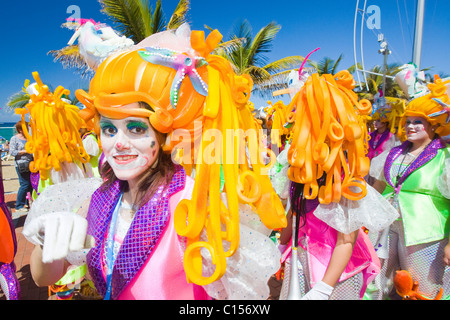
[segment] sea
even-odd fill
[[[0,140],[7,140],[10,141],[11,137],[15,135],[16,133],[15,126],[16,122],[4,122],[0,123]]]

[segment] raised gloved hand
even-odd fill
[[[65,258],[69,252],[82,250],[85,246],[88,223],[86,219],[74,213],[66,212],[54,212],[56,213],[45,214],[32,220],[25,225],[22,234],[35,244],[43,245],[42,259],[44,263],[49,263],[53,261]]]
[[[330,286],[322,281],[320,281],[304,296],[303,296],[301,300],[328,300],[334,288]]]

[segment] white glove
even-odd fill
[[[303,296],[301,300],[328,300],[334,288],[330,286],[322,281],[320,281],[304,296]]]
[[[42,259],[44,263],[49,263],[53,261],[65,258],[69,252],[82,250],[85,244],[88,224],[86,219],[74,213],[66,212],[54,212],[56,213],[45,214],[30,221],[24,228],[22,234],[32,242],[39,245],[43,245]]]

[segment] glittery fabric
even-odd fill
[[[431,160],[436,156],[438,149],[445,148],[446,144],[440,139],[434,139],[424,150],[413,162],[399,179],[399,185],[401,185],[407,178],[410,174]],[[392,187],[395,187],[395,183],[393,180],[394,177],[391,176],[390,171],[395,159],[397,158],[409,148],[412,142],[407,141],[399,146],[393,148],[386,159],[386,163],[384,168],[384,172],[386,180]]]
[[[414,280],[419,284],[418,291],[430,298],[434,298],[437,294],[440,288],[443,288],[443,299],[448,298],[450,294],[450,267],[445,265],[443,261],[443,250],[449,239],[422,244],[409,246],[405,246],[404,231],[402,221],[398,220],[393,223],[390,228],[388,237],[389,255],[387,259],[383,261],[382,269],[380,273],[373,282],[370,288],[372,300],[397,299],[401,299],[396,293],[393,284],[393,278],[395,275],[395,271],[400,269],[409,271]]]
[[[183,189],[187,180],[183,167],[177,166],[171,183],[167,187],[161,186],[153,197],[137,211],[132,223],[118,254],[114,267],[112,277],[112,288],[111,299],[117,298],[124,288],[133,278],[148,258],[157,244],[167,224],[170,215],[169,204],[169,197]],[[93,194],[87,219],[89,224],[88,233],[94,237],[96,245],[89,253],[87,257],[88,268],[99,293],[104,296],[106,291],[106,282],[102,272],[103,256],[106,235],[113,211],[118,200],[124,183],[117,180],[108,190],[100,188]]]
[[[38,190],[39,183],[40,177],[40,176],[39,172],[33,173],[33,171],[30,175],[30,179],[32,187],[37,193]]]
[[[7,300],[20,300],[20,285],[18,280],[15,274],[15,269],[14,264],[0,264],[0,286],[6,296]]]
[[[385,142],[390,138],[391,134],[389,130],[385,130],[381,135],[378,135],[377,131],[375,131],[370,134],[371,138],[369,141],[369,148],[368,155],[369,159],[371,159],[376,156],[383,152],[383,147]]]

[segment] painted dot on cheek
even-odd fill
[[[151,144],[151,148],[152,148],[156,145],[156,141],[152,141]]]

